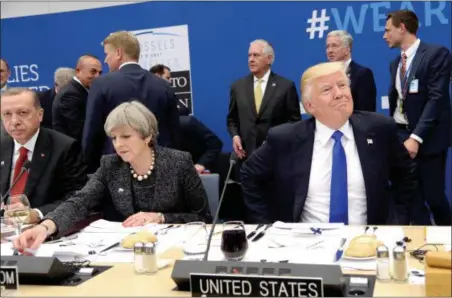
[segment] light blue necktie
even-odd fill
[[[333,149],[333,157],[331,177],[330,204],[330,222],[340,222],[348,224],[348,199],[347,176],[347,164],[345,152],[341,142],[341,140],[343,133],[339,131],[335,131],[332,136],[335,141]]]

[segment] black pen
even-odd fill
[[[120,245],[120,242],[117,242],[108,247],[100,251],[99,253],[102,253],[107,251]]]
[[[247,239],[249,239],[253,237],[256,233],[264,224],[259,224],[255,230],[253,230],[249,235],[248,233]]]
[[[251,241],[255,242],[262,238],[264,236],[267,229],[273,225],[269,224],[264,228],[264,229],[259,232],[259,234]]]

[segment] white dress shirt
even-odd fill
[[[262,98],[262,100],[265,94],[266,87],[269,79],[269,77],[271,70],[269,69],[260,80],[261,80]],[[254,88],[253,90],[257,87],[258,81],[260,79],[255,76],[254,77]]]
[[[28,159],[31,163],[33,155],[35,146],[40,130],[38,129],[36,133],[30,138],[28,142],[23,145],[22,145],[15,140],[14,141],[14,147],[12,163],[10,178],[10,185],[11,187],[14,179],[14,173],[15,167],[20,155],[20,151],[19,151],[21,147],[25,147],[28,151],[27,156]],[[37,209],[35,209],[38,213],[41,219],[43,215],[41,211]]]
[[[332,137],[334,131],[316,120],[316,127],[311,167],[307,197],[305,203],[301,216],[301,221],[309,223],[328,223],[330,211],[330,196],[332,164],[334,140]],[[343,134],[341,141],[345,152],[347,164],[348,204],[348,217],[350,225],[362,225],[367,224],[367,211],[366,192],[362,170],[352,128],[348,121],[339,129]]]
[[[401,64],[401,60],[397,69],[395,84],[398,96],[397,102],[397,106],[394,112],[393,119],[398,123],[407,125],[408,123],[407,119],[406,119],[405,115],[400,112],[400,108],[402,95],[402,89],[400,76]],[[418,48],[420,44],[420,39],[417,39],[404,53],[402,50],[401,55],[405,53],[407,57],[406,66],[406,76],[408,77],[410,72],[412,63]],[[411,134],[410,137],[416,140],[421,143],[423,141],[418,135]]]
[[[137,62],[126,62],[122,64],[121,64],[118,69],[120,69],[125,66],[127,65],[134,64],[139,65],[139,63]]]
[[[73,78],[76,82],[78,82],[88,93],[89,91],[82,83],[75,75]]]

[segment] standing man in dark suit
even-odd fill
[[[251,155],[264,141],[270,128],[277,125],[289,122],[295,122],[301,119],[300,105],[296,88],[294,82],[280,76],[271,71],[271,66],[274,62],[275,56],[272,46],[266,40],[255,40],[250,45],[248,56],[248,63],[251,74],[233,83],[230,92],[230,96],[229,111],[227,117],[227,123],[228,131],[233,141],[233,148],[238,157],[241,159]]]
[[[53,129],[71,137],[81,142],[85,120],[88,92],[93,81],[101,75],[102,71],[102,66],[100,61],[95,57],[91,55],[84,55],[79,58],[77,63],[75,76],[71,80],[58,94],[55,99],[52,109],[53,117]]]
[[[413,209],[413,224],[429,224],[429,216],[425,207],[425,202],[428,203],[436,224],[441,225],[451,225],[451,209],[445,194],[445,170],[448,147],[451,143],[451,113],[449,87],[449,80],[452,64],[450,52],[446,47],[427,44],[419,40],[416,35],[419,24],[418,19],[414,12],[407,10],[400,10],[388,14],[385,30],[384,38],[390,48],[400,48],[401,54],[390,65],[391,79],[391,86],[389,92],[390,114],[395,120],[399,129],[399,134],[412,159],[416,161],[418,169],[420,194],[422,198],[418,198]]]
[[[80,149],[75,140],[57,132],[39,127],[43,117],[43,111],[36,93],[32,90],[19,88],[11,88],[4,92],[1,98],[2,113],[1,118],[7,133],[1,136],[1,171],[0,188],[2,196],[9,189],[13,182],[20,178],[11,191],[11,195],[24,194],[28,197],[32,210],[29,223],[37,223],[43,216],[52,211],[63,201],[71,196],[76,191],[82,188],[86,182],[85,167],[82,163]],[[18,175],[23,165],[27,160],[31,162],[30,170],[19,177]]]
[[[140,55],[140,45],[138,39],[131,33],[123,31],[110,34],[103,42],[104,50],[106,56],[105,61],[108,65],[111,72],[98,78],[93,83],[89,92],[85,123],[82,142],[84,157],[89,165],[89,172],[93,172],[98,168],[101,155],[114,152],[111,142],[105,134],[103,128],[106,117],[116,106],[131,99],[137,99],[153,112],[158,121],[159,129],[158,141],[160,146],[178,148],[179,118],[177,107],[177,99],[165,80],[157,77],[141,67],[138,63]]]
[[[341,30],[331,31],[327,36],[326,45],[326,51],[327,57],[330,62],[340,61],[344,62],[346,71],[351,81],[351,90],[354,103],[354,110],[358,110],[374,112],[376,111],[376,100],[377,92],[374,78],[372,70],[353,61],[351,55],[353,42],[353,38],[347,31]]]
[[[52,107],[56,94],[66,85],[70,82],[75,74],[75,70],[71,68],[61,67],[56,70],[54,76],[54,87],[47,90],[37,92],[40,102],[41,106],[44,111],[43,119],[41,123],[41,127],[50,128],[48,129],[53,129],[52,118]]]
[[[331,62],[317,65],[306,70],[301,79],[302,101],[306,111],[314,116],[311,119],[291,124],[281,125],[270,130],[267,140],[242,166],[242,187],[246,204],[250,213],[251,222],[271,222],[279,220],[286,222],[340,222],[357,225],[379,225],[388,224],[390,197],[388,180],[397,193],[394,197],[399,222],[390,224],[409,224],[409,214],[412,196],[417,184],[415,165],[398,137],[396,124],[391,118],[374,113],[359,111],[353,113],[353,101],[348,79],[341,62]]]

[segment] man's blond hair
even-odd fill
[[[337,72],[341,72],[347,77],[345,70],[345,64],[341,60],[337,62],[331,62],[321,63],[313,66],[307,69],[303,74],[301,78],[301,84],[302,101],[309,101],[311,93],[312,86],[312,82],[316,79],[320,77],[332,74]]]
[[[129,32],[125,31],[119,31],[111,34],[105,38],[102,44],[104,45],[108,44],[112,46],[116,49],[122,49],[127,56],[132,59],[138,61],[140,54],[140,45],[138,40],[135,35]]]

